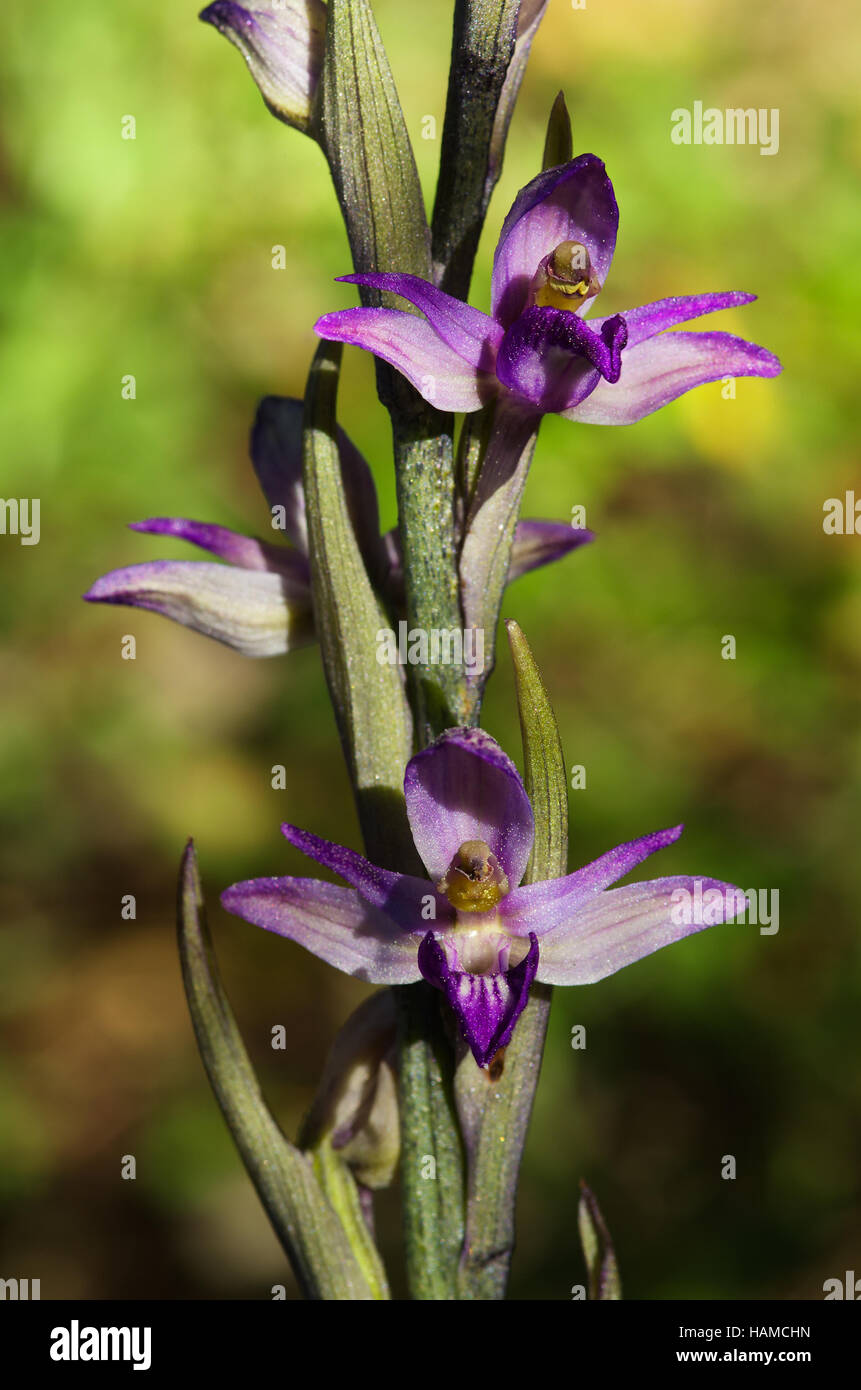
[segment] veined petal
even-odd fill
[[[627,346],[630,347],[678,324],[721,310],[740,306],[755,301],[756,295],[740,292],[719,292],[688,296],[670,297],[628,310],[620,311],[628,330]],[[586,320],[597,332],[606,321],[606,317],[594,317]]]
[[[526,307],[531,281],[541,261],[563,242],[569,240],[580,242],[588,250],[593,270],[602,285],[612,260],[618,223],[618,210],[612,186],[602,161],[592,154],[585,154],[567,164],[547,170],[536,177],[519,193],[505,220],[495,254],[492,284],[492,313],[507,328]],[[591,303],[593,296],[583,301],[581,308]]]
[[[231,0],[216,0],[200,13],[201,20],[211,24],[240,50],[267,106],[280,119],[302,130],[308,130],[313,99],[322,67],[326,24],[326,7],[322,0],[273,0],[270,8],[245,7]]]
[[[517,1021],[526,1004],[539,962],[538,941],[532,935],[529,952],[518,965],[495,974],[476,975],[456,969],[450,964],[445,944],[428,932],[418,949],[418,964],[423,977],[443,993],[457,1018],[464,1036],[479,1066],[486,1066],[500,1048],[507,1046]]]
[[[441,880],[460,846],[468,840],[481,840],[491,849],[513,887],[523,878],[534,836],[534,821],[530,804],[517,768],[492,737],[480,729],[447,729],[434,743],[414,756],[407,765],[404,785],[409,821],[418,852],[432,880]]]
[[[271,396],[260,401],[252,429],[250,448],[252,463],[275,520],[281,521],[284,531],[298,551],[307,556],[308,539],[303,477],[303,400]],[[359,546],[374,581],[385,567],[384,551],[379,532],[379,514],[375,482],[367,461],[345,431],[339,427],[337,433],[338,454],[345,497]]]
[[[446,898],[427,880],[396,873],[376,866],[355,851],[328,841],[290,824],[283,824],[280,829],[289,842],[308,856],[338,875],[358,891],[364,900],[383,911],[405,931],[426,934],[428,920],[439,926],[455,923],[455,914]]]
[[[723,332],[673,332],[649,338],[622,353],[621,377],[617,383],[600,382],[590,396],[572,409],[561,412],[567,418],[593,424],[622,425],[635,423],[697,386],[727,377],[751,376],[774,377],[782,371],[779,360],[764,348]]]
[[[338,277],[344,282],[367,286],[398,295],[419,309],[445,344],[454,350],[460,358],[476,371],[492,372],[503,336],[503,329],[494,319],[417,276],[391,273],[364,273]]]
[[[594,540],[594,532],[584,528],[575,528],[565,523],[535,520],[525,520],[517,524],[513,542],[507,583],[511,583],[530,571],[558,560],[574,550]]]
[[[309,598],[299,605],[285,594],[286,580],[278,573],[247,570],[219,564],[193,561],[154,561],[110,572],[99,579],[83,597],[89,601],[131,606],[159,613],[195,631],[219,641],[246,655],[258,657],[279,655],[313,639],[313,623]]]
[[[388,984],[410,984],[420,979],[416,940],[405,934],[383,913],[373,908],[352,889],[329,884],[318,880],[284,877],[244,881],[230,887],[222,894],[221,901],[226,910],[250,922],[294,941],[339,970],[371,983]]]
[[[543,412],[564,412],[575,406],[593,391],[602,377],[609,381],[618,381],[621,368],[621,354],[627,340],[627,331],[623,318],[612,316],[596,331],[574,313],[550,307],[531,307],[521,314],[505,334],[497,359],[497,375],[504,386]]]
[[[577,871],[562,878],[540,881],[520,887],[502,899],[497,910],[505,930],[514,935],[524,937],[532,931],[540,938],[573,919],[580,907],[631,871],[653,853],[677,841],[684,827],[679,825],[623,843]]]
[[[153,518],[137,523],[130,523],[130,529],[143,533],[174,537],[189,542],[227,562],[249,570],[272,570],[285,575],[307,593],[310,582],[307,559],[297,551],[281,546],[270,545],[255,538],[246,536],[219,525],[178,518]]]
[[[470,412],[479,409],[498,389],[494,378],[477,372],[443,341],[428,321],[407,312],[382,308],[365,308],[359,307],[335,312],[324,316],[315,323],[315,331],[325,339],[351,343],[372,352],[391,364],[408,379],[428,402],[443,411]]]
[[[656,951],[706,927],[733,919],[747,902],[743,893],[732,885],[713,880],[679,876],[638,883],[599,894],[593,901],[578,908],[569,923],[542,937],[538,978],[545,983],[564,985],[591,984]],[[708,910],[698,913],[685,910],[697,898],[698,886]]]

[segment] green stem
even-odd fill
[[[458,1298],[458,1263],[464,1236],[463,1192],[464,1174],[462,1145],[454,1117],[452,1090],[453,1052],[443,1030],[438,996],[426,983],[396,988],[399,1011],[399,1078],[401,1117],[401,1182],[404,1208],[407,1272],[413,1298],[420,1300],[448,1301]]]

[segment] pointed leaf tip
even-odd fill
[[[567,853],[568,797],[564,758],[557,722],[538,668],[526,638],[516,621],[507,619],[506,626],[513,661],[524,756],[524,784],[531,802],[535,819],[535,839],[524,883],[564,876],[567,871]]]
[[[560,91],[555,98],[548,121],[542,164],[543,171],[569,162],[573,157],[573,143],[572,124],[563,92]]]
[[[589,1276],[589,1299],[601,1301],[620,1300],[622,1296],[621,1285],[615,1252],[611,1238],[597,1201],[587,1184],[581,1179],[581,1193],[578,1210],[578,1224],[580,1237]]]

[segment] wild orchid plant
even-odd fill
[[[593,537],[558,522],[519,520],[520,506],[541,417],[552,411],[580,424],[630,425],[700,384],[741,375],[774,376],[780,365],[767,350],[723,332],[671,332],[681,323],[752,299],[737,292],[684,295],[605,316],[588,316],[609,275],[619,213],[605,165],[591,153],[572,158],[570,121],[561,94],[551,112],[543,164],[514,200],[496,244],[490,315],[467,304],[473,262],[529,49],[545,10],[543,0],[457,0],[437,199],[429,227],[411,146],[369,0],[273,0],[268,10],[217,0],[201,14],[240,49],[270,111],[316,140],[327,158],[350,240],[361,305],[322,314],[304,402],[269,396],[258,409],[251,437],[251,459],[284,545],[242,536],[212,524],[159,517],[134,529],[186,539],[216,559],[141,563],[99,578],[87,598],[154,610],[251,656],[276,656],[317,637],[368,856],[285,824],[286,839],[342,881],[266,876],[226,888],[226,909],[302,945],[338,969],[383,988],[364,1003],[338,1036],[298,1145],[287,1142],[265,1104],[222,989],[207,932],[193,846],[187,847],[180,878],[179,941],[188,999],[203,1059],[230,1129],[306,1295],[326,1299],[387,1298],[389,1288],[374,1238],[372,1193],[400,1171],[410,1292],[417,1299],[502,1299],[513,1245],[517,1177],[543,1050],[552,985],[588,985],[706,925],[732,918],[735,889],[715,880],[677,876],[611,886],[682,833],[680,827],[641,836],[568,873],[566,778],[557,726],[531,651],[517,623],[508,622],[523,741],[524,775],[479,723],[505,586],[525,571],[558,560]],[[379,396],[391,415],[399,515],[397,530],[381,536],[372,471],[335,419],[341,345],[346,341],[376,354]],[[613,1247],[595,1199],[584,1186],[579,1223],[594,1297],[620,1297]],[[419,639],[406,666],[379,643],[396,622],[418,639],[442,633],[443,647]],[[678,896],[704,893],[719,904],[708,915],[673,912]]]

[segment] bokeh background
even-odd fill
[[[475,275],[473,302],[486,305],[493,243],[512,196],[538,169],[548,108],[562,86],[574,116],[575,148],[601,154],[616,184],[622,225],[604,313],[675,292],[754,289],[760,301],[713,322],[776,350],[786,367],[778,382],[739,381],[734,401],[706,386],[632,429],[608,430],[546,421],[527,494],[526,514],[565,520],[582,503],[598,543],[510,589],[505,609],[528,631],[557,708],[568,761],[586,766],[587,787],[571,793],[572,868],[620,841],[683,819],[689,828],[654,871],[707,873],[780,894],[780,932],[718,927],[589,989],[558,991],[522,1183],[512,1295],[563,1300],[584,1276],[575,1229],[579,1177],[594,1186],[614,1235],[629,1297],[821,1298],[823,1280],[861,1267],[858,864],[861,536],[823,534],[823,501],[858,488],[858,13],[848,1],[753,6],[746,0],[609,0],[581,9],[553,0],[533,53]],[[333,280],[350,263],[320,151],[268,116],[239,56],[181,0],[17,2],[0,55],[3,272],[0,389],[4,496],[41,497],[41,544],[2,537],[0,1065],[0,1276],[41,1277],[43,1297],[261,1297],[289,1275],[206,1086],[181,995],[172,921],[176,865],[186,836],[196,836],[224,978],[272,1104],[290,1133],[309,1104],[330,1038],[367,988],[219,910],[217,891],[239,877],[305,870],[277,830],[285,817],[352,845],[358,834],[315,649],[257,665],[152,615],[84,606],[79,595],[106,569],[184,550],[123,528],[153,514],[191,516],[258,532],[268,520],[247,459],[247,427],[263,393],[301,394],[318,313],[354,302]],[[421,138],[423,116],[442,122],[451,5],[376,3],[429,199],[440,144]],[[780,109],[780,151],[671,144],[670,112],[694,103]],[[374,398],[372,362],[348,353],[341,394],[342,420],[374,463],[386,525],[395,521],[387,420]],[[503,658],[486,704],[486,727],[520,756],[510,668]],[[381,1202],[382,1236],[397,1276],[397,1194]],[[270,1050],[270,1028],[287,1024],[287,1051]],[[137,660],[120,660],[121,636],[137,635]],[[287,790],[270,789],[273,763],[287,765]],[[136,895],[137,920],[121,920],[120,898]],[[137,1157],[137,1180],[120,1180],[124,1154]],[[271,247],[287,246],[287,270],[271,269]],[[573,1025],[587,1026],[587,1050],[571,1050]],[[721,660],[723,635],[736,636],[737,660]],[[737,1157],[737,1180],[720,1179],[725,1154]],[[137,377],[137,399],[120,398],[125,373]],[[126,114],[138,123],[135,142],[119,138]]]

